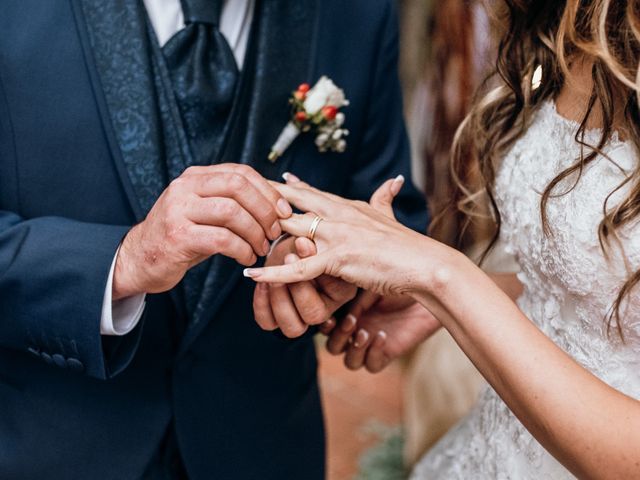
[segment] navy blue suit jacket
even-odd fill
[[[122,163],[122,155],[105,104],[76,0],[3,0],[0,15],[0,479],[139,479],[172,421],[189,476],[195,479],[323,479],[324,441],[314,347],[309,335],[295,341],[258,329],[252,315],[252,282],[241,277],[240,267],[225,277],[224,295],[205,321],[179,340],[171,332],[180,312],[170,294],[149,295],[143,320],[132,333],[119,339],[100,336],[101,307],[108,272],[119,242],[144,212],[136,211]],[[307,46],[308,68],[300,82],[328,75],[344,89],[351,103],[346,111],[350,145],[344,154],[319,154],[311,137],[301,137],[268,174],[274,178],[285,168],[320,188],[352,198],[367,199],[380,183],[400,173],[410,179],[409,150],[402,117],[402,103],[397,73],[397,22],[392,0],[327,0],[308,2],[314,6],[314,28]],[[427,218],[423,197],[408,183],[399,198],[397,213],[403,222],[417,229],[425,229]],[[287,98],[296,85],[281,85],[266,94],[273,108],[276,133],[288,119]],[[258,145],[265,158],[270,144]]]

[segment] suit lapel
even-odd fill
[[[144,12],[140,3],[135,0],[71,0],[86,63],[88,69],[106,137],[121,181],[137,222],[142,220],[164,188],[167,182],[165,169],[162,163],[160,118],[156,108],[156,97]],[[172,289],[171,297],[181,316],[185,316],[184,302],[178,289]]]
[[[313,68],[318,12],[319,0],[298,0],[294,2],[287,0],[257,0],[254,18],[257,23],[254,27],[250,47],[244,69],[251,69],[252,75],[245,74],[241,88],[240,100],[236,102],[235,113],[224,150],[221,156],[221,162],[240,163],[251,165],[268,178],[277,179],[291,160],[291,151],[284,155],[276,164],[271,164],[267,159],[271,146],[289,119],[288,99],[292,91],[302,82],[311,82],[310,74]],[[184,352],[207,324],[215,315],[223,302],[240,279],[242,268],[233,260],[217,255],[211,263],[199,303],[181,343],[180,351]]]
[[[121,179],[137,220],[142,220],[166,185],[166,173],[162,161],[162,145],[154,82],[150,60],[150,54],[143,7],[135,0],[72,0],[86,60],[94,86],[94,93],[98,103],[104,127]]]

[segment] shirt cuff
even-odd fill
[[[119,247],[112,262],[104,294],[100,327],[100,331],[101,335],[116,336],[121,336],[125,335],[134,329],[141,317],[145,307],[145,302],[146,294],[141,294],[115,301],[112,301],[112,294],[113,278],[117,256],[119,252]]]

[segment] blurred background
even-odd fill
[[[483,384],[483,380],[445,331],[441,331],[407,357],[376,375],[346,370],[340,358],[328,355],[319,338],[320,375],[325,403],[329,457],[328,464],[329,480],[393,480],[406,478],[414,463],[469,410]],[[397,0],[400,14],[401,39],[400,75],[404,91],[405,111],[412,147],[415,181],[425,192],[432,212],[437,212],[452,199],[453,188],[448,169],[448,155],[455,131],[467,112],[475,90],[494,62],[494,48],[486,0]],[[447,214],[434,237],[453,245],[461,229],[462,220],[455,212]],[[477,227],[465,236],[464,248],[471,255],[484,241],[483,228]],[[492,267],[501,271],[500,259],[491,259]]]

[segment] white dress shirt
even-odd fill
[[[100,331],[102,335],[124,335],[128,333],[136,326],[142,315],[145,305],[145,298],[144,294],[112,302],[112,288],[114,268],[118,252],[116,252],[109,274],[103,301]],[[254,0],[225,0],[220,21],[220,29],[233,51],[237,65],[241,68],[244,61],[254,10]],[[185,26],[180,0],[144,0],[144,4],[160,46],[164,45],[171,37]]]

